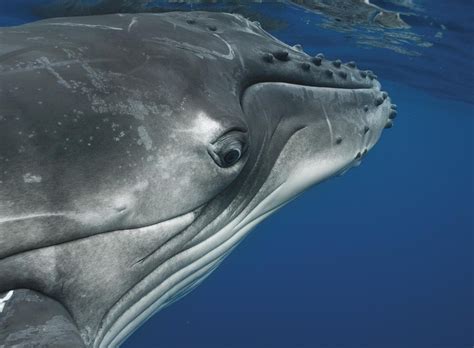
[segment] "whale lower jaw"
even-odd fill
[[[142,324],[156,313],[189,293],[211,274],[224,259],[244,238],[256,225],[292,200],[309,187],[337,174],[346,166],[346,162],[332,162],[324,165],[318,164],[317,169],[314,165],[308,167],[303,173],[298,169],[300,175],[291,176],[262,199],[260,195],[262,188],[249,205],[249,208],[253,202],[259,202],[251,208],[243,210],[239,215],[224,226],[220,230],[198,244],[178,254],[167,261],[144,279],[134,288],[145,287],[150,284],[159,284],[138,300],[123,313],[116,318],[104,318],[103,323],[108,320],[114,321],[109,327],[100,329],[93,346],[102,348],[119,346]],[[174,264],[184,264],[181,268],[165,279],[160,281],[160,274]],[[133,297],[132,293],[125,295]]]

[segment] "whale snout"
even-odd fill
[[[361,128],[365,134],[369,133],[370,141],[365,148],[360,149],[361,154],[375,143],[381,130],[392,127],[396,113],[396,105],[392,106],[388,93],[382,90],[377,75],[370,70],[359,69],[354,61],[343,62],[339,59],[330,60],[322,53],[312,56],[304,52],[301,45],[288,46],[276,40],[269,45],[268,43],[251,53],[248,62],[255,64],[249,67],[251,74],[244,83],[245,87],[242,94],[242,100],[250,94],[249,90],[257,85],[270,84],[286,84],[285,88],[281,87],[282,93],[274,92],[275,96],[270,96],[271,93],[266,93],[269,105],[265,106],[273,109],[273,104],[280,105],[278,98],[283,98],[287,117],[301,118],[301,113],[316,115],[316,119],[323,117],[327,122],[338,123],[347,123],[349,127]],[[344,133],[336,136],[339,142],[347,137],[347,128]],[[255,25],[255,32],[262,29]],[[333,131],[330,126],[329,132]]]
[[[372,71],[360,70],[353,61],[344,63],[340,60],[328,60],[321,54],[312,57],[301,51],[301,47],[287,49],[273,50],[262,54],[261,63],[264,67],[265,77],[258,82],[251,85],[244,91],[241,102],[244,112],[252,118],[263,118],[272,128],[273,151],[279,152],[279,157],[272,170],[273,183],[292,183],[291,194],[271,205],[278,204],[310,186],[345,171],[350,168],[359,164],[377,142],[385,129],[392,127],[397,111],[387,92],[383,91],[377,77]]]

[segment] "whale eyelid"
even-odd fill
[[[244,133],[244,134],[248,133],[248,130],[246,128],[238,126],[235,126],[228,129],[223,133],[221,134],[217,140],[226,135],[229,133],[238,132]]]
[[[245,135],[247,138],[248,130],[242,126],[234,126],[227,129],[222,133],[221,133],[213,140],[209,143],[212,145],[216,144],[218,142],[229,134],[234,133],[239,133]]]

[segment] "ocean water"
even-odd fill
[[[474,2],[470,0],[442,1],[414,1],[371,1],[386,9],[401,12],[403,21],[411,28],[386,28],[369,23],[353,21],[342,7],[332,11],[303,7],[290,2],[200,4],[145,2],[119,7],[120,11],[149,10],[159,8],[190,10],[200,9],[236,11],[257,19],[276,37],[290,44],[300,43],[308,54],[324,53],[330,59],[355,60],[359,67],[373,70],[398,107],[399,112],[393,128],[385,131],[379,142],[359,167],[312,188],[260,224],[202,285],[178,302],[160,312],[138,329],[122,347],[204,347],[209,348],[306,347],[469,348],[474,345],[473,250],[474,212],[473,145],[474,125]],[[62,9],[60,1],[0,0],[0,26],[15,25],[43,18]]]

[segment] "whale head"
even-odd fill
[[[185,13],[114,15],[52,19],[22,26],[22,31],[3,28],[0,104],[0,159],[6,170],[0,176],[0,213],[0,290],[23,288],[39,291],[60,302],[69,311],[86,345],[96,347],[116,346],[153,314],[190,291],[208,275],[254,226],[305,190],[358,164],[377,142],[384,128],[391,126],[396,111],[372,72],[359,70],[354,63],[309,56],[299,48],[286,45],[241,16],[222,13],[191,12]]]

